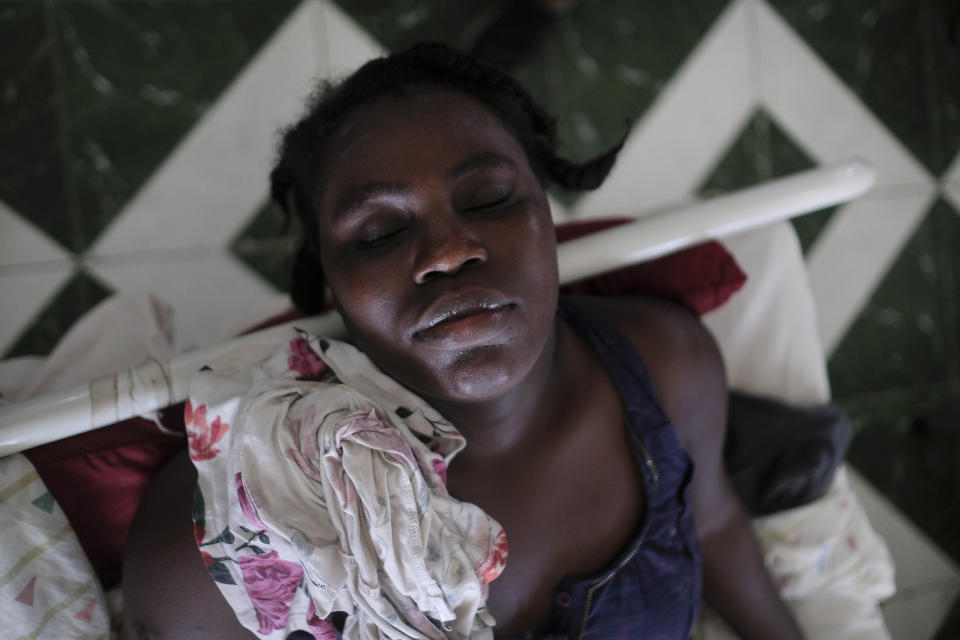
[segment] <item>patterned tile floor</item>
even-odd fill
[[[900,562],[900,595],[885,607],[895,638],[960,638],[960,573],[960,308],[960,17],[960,7],[952,0],[686,0],[640,3],[624,0],[581,0],[546,33],[535,54],[516,73],[560,118],[564,152],[582,159],[631,132],[617,169],[603,190],[577,200],[555,193],[559,217],[635,213],[638,200],[648,211],[698,195],[733,189],[853,154],[866,155],[878,168],[878,186],[865,199],[796,221],[817,303],[835,398],[852,414],[857,431],[849,458],[865,478],[872,507]],[[0,297],[0,354],[45,354],[74,319],[114,290],[148,289],[174,304],[187,344],[210,343],[235,327],[228,319],[253,307],[269,305],[283,286],[290,237],[265,194],[275,129],[296,114],[312,78],[344,72],[378,51],[430,38],[469,48],[503,8],[497,3],[481,1],[265,0],[4,0],[0,5]]]

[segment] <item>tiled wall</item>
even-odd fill
[[[559,217],[647,211],[692,197],[740,187],[853,154],[863,154],[878,166],[878,187],[853,205],[796,220],[818,305],[834,395],[854,418],[857,433],[850,456],[855,466],[956,562],[960,557],[960,110],[960,5],[951,0],[680,0],[668,2],[581,0],[546,33],[535,54],[516,74],[560,117],[563,149],[581,159],[630,134],[620,165],[603,191],[577,200],[555,193]],[[267,204],[266,180],[275,130],[296,113],[312,79],[349,69],[381,47],[389,49],[424,39],[441,39],[468,49],[501,10],[498,3],[478,0],[328,1],[261,0],[2,0],[0,12],[0,354],[45,354],[74,319],[114,290],[149,289],[174,304],[185,345],[209,342],[229,333],[249,309],[271,304],[283,286],[290,239],[275,209]],[[904,627],[931,638],[956,590],[914,588]],[[960,637],[960,611],[955,607],[937,637]],[[933,614],[922,604],[938,597],[941,604]]]

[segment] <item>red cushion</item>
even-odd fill
[[[184,440],[164,434],[146,420],[133,419],[33,449],[25,452],[72,524],[84,549],[105,586],[110,586],[119,580],[122,549],[128,529],[143,491],[156,474],[185,444]],[[598,295],[642,295],[666,298],[702,314],[720,305],[745,282],[745,276],[729,253],[719,243],[709,242],[645,263],[625,268],[562,287],[565,292]],[[557,237],[560,242],[631,221],[626,218],[568,223],[557,227]],[[183,403],[164,411],[163,422],[170,429],[183,432]],[[257,326],[263,328],[301,317],[297,313],[285,313]]]
[[[646,262],[568,284],[561,288],[562,292],[603,296],[626,295],[652,296],[671,300],[701,315],[721,305],[745,283],[746,277],[730,253],[719,243],[710,241]],[[578,237],[634,221],[628,218],[616,218],[567,223],[556,228],[558,242],[562,243]]]
[[[141,496],[149,483],[170,459],[185,446],[185,438],[163,433],[151,421],[135,418],[117,424],[30,449],[24,452],[64,512],[104,586],[108,587],[119,581],[123,543]],[[167,428],[183,431],[183,403],[163,411],[163,423]]]

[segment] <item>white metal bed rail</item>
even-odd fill
[[[848,201],[865,193],[874,184],[875,172],[868,161],[852,158],[738,191],[693,203],[562,244],[558,249],[560,281],[564,284],[657,257],[703,241],[718,238]],[[213,346],[180,354],[165,361],[152,360],[130,369],[0,408],[0,457],[157,410],[186,399],[191,377],[205,363],[237,347],[273,344],[289,336],[292,325],[312,333],[336,337],[344,334],[342,321],[335,312],[297,320]]]

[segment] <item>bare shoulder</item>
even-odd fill
[[[651,375],[663,408],[674,424],[686,448],[701,438],[703,429],[724,428],[726,408],[726,386],[721,356],[712,336],[695,314],[677,305],[660,299],[629,297],[592,298],[577,298],[578,303],[616,325],[631,342],[646,365]]]
[[[123,567],[124,623],[122,638],[126,640],[139,639],[238,639],[255,637],[241,625],[207,573],[203,560],[195,544],[191,516],[192,495],[197,476],[185,452],[174,458],[155,479],[145,493],[131,527],[124,550]]]

